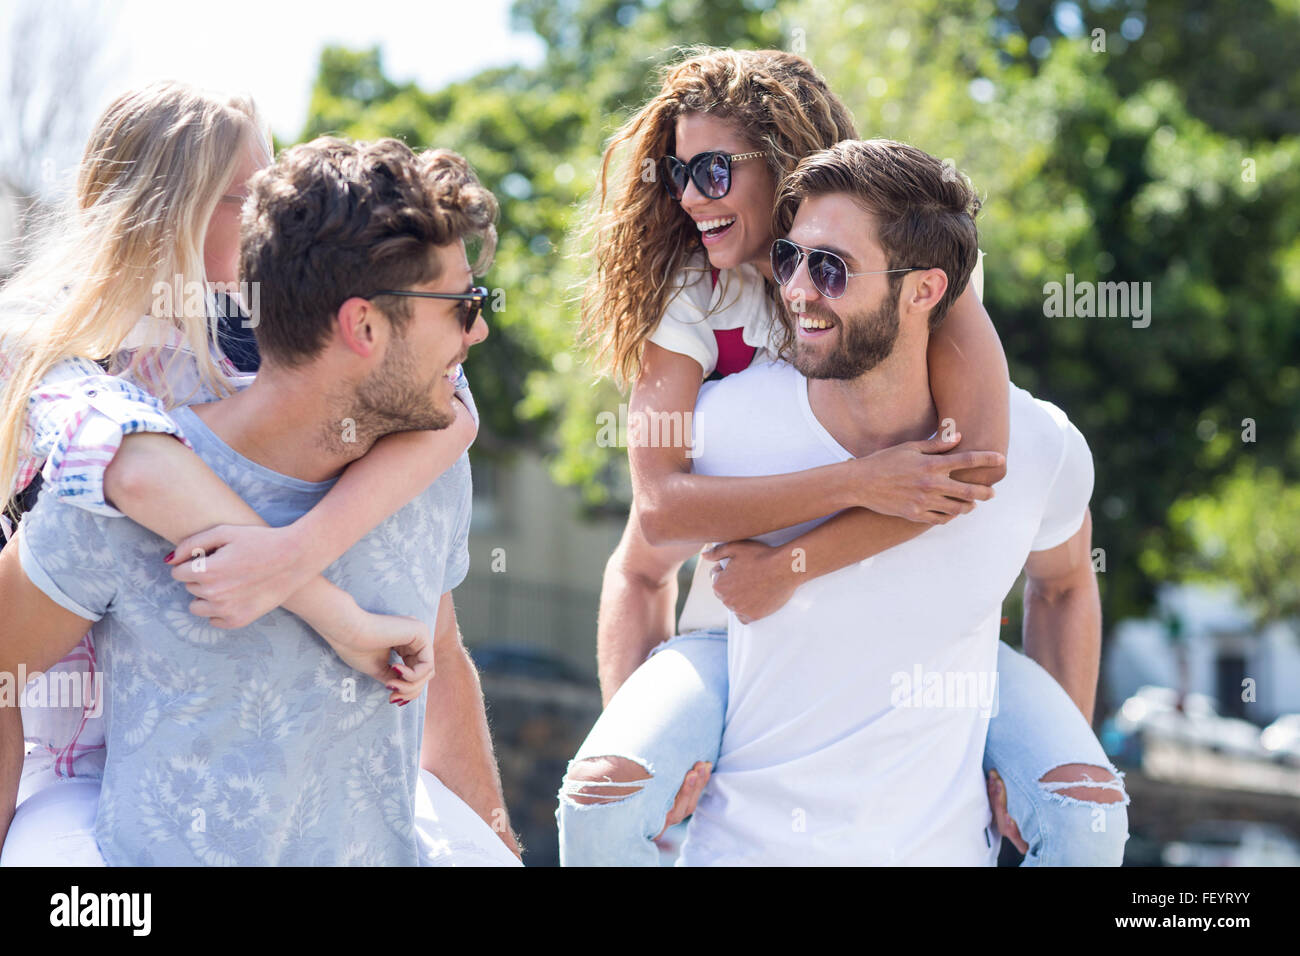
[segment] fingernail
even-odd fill
[[[169,552],[164,559],[165,564],[166,563],[171,561],[175,554],[175,550]]]
[[[386,685],[386,687],[390,692],[397,693],[398,689],[394,686],[390,685]]]

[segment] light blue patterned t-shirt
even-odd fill
[[[419,851],[414,831],[414,805],[425,705],[395,707],[383,685],[343,664],[324,640],[290,612],[277,609],[239,630],[219,630],[188,611],[191,597],[163,561],[172,545],[129,520],[97,516],[44,493],[20,524],[20,557],[28,578],[56,603],[91,621],[104,676],[107,755],[95,837],[109,865],[416,865]],[[368,611],[421,618],[433,630],[440,597],[467,575],[471,488],[469,460],[464,454],[428,490],[369,534],[324,573]],[[307,482],[277,473],[238,455],[186,407],[172,413],[202,459],[272,526],[287,525],[315,505],[334,482]]]

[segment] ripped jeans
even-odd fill
[[[658,866],[660,853],[654,843],[685,775],[698,760],[717,765],[722,738],[728,687],[726,630],[683,633],[662,644],[616,693],[570,764],[556,810],[562,866]],[[1127,793],[1084,717],[1057,681],[1035,662],[1001,642],[998,655],[998,704],[989,725],[983,769],[997,769],[1006,787],[1008,811],[1028,845],[1024,866],[1119,866],[1128,836]],[[608,758],[616,758],[622,770],[611,773]]]

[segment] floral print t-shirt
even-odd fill
[[[417,865],[414,806],[426,698],[416,708],[391,706],[384,686],[344,665],[324,640],[290,612],[278,608],[242,630],[219,630],[189,612],[190,595],[162,560],[172,546],[133,522],[97,515],[45,492],[18,528],[19,553],[27,577],[56,603],[90,621],[104,676],[107,753],[95,837],[109,865]],[[433,630],[440,597],[462,581],[467,571],[471,486],[468,456],[464,456],[410,504],[378,526],[324,573],[370,611],[421,618]],[[333,482],[307,482],[274,472],[236,453],[185,407],[172,413],[200,457],[272,526],[288,524],[316,504]]]

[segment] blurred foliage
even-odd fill
[[[1192,579],[1220,582],[1226,578],[1234,582],[1259,623],[1300,617],[1300,539],[1295,529],[1300,528],[1300,485],[1285,483],[1276,469],[1258,469],[1253,462],[1243,462],[1217,485],[1213,493],[1182,500],[1172,509],[1171,518],[1175,529],[1187,535],[1194,547],[1167,570]]]
[[[852,109],[861,135],[903,139],[958,164],[987,200],[980,221],[988,309],[1001,333],[1016,383],[1061,406],[1089,439],[1097,465],[1094,544],[1107,552],[1102,585],[1108,618],[1145,611],[1155,582],[1195,566],[1254,594],[1250,535],[1233,534],[1237,556],[1215,558],[1208,529],[1227,526],[1210,504],[1217,493],[1265,509],[1260,496],[1292,492],[1300,459],[1300,328],[1295,321],[1300,294],[1300,75],[1300,5],[1294,0],[1250,0],[1232,5],[1145,0],[1050,3],[1043,0],[916,0],[908,5],[854,0],[727,0],[702,6],[686,0],[516,0],[514,23],[543,37],[549,53],[539,67],[494,69],[431,93],[387,79],[377,52],[331,49],[323,53],[304,139],[329,131],[359,137],[398,135],[414,146],[444,146],[462,152],[502,201],[500,251],[487,283],[505,291],[505,308],[491,317],[492,341],[472,355],[468,370],[486,422],[479,442],[489,451],[531,440],[547,448],[556,480],[579,487],[589,505],[626,503],[626,467],[622,450],[596,445],[596,415],[621,401],[608,382],[596,382],[575,345],[574,287],[582,273],[581,253],[567,238],[580,223],[605,139],[655,89],[655,70],[683,46],[781,47],[808,55]],[[1149,282],[1154,303],[1146,329],[1121,318],[1046,318],[1044,284],[1077,281]],[[1292,543],[1273,551],[1295,580],[1298,523],[1275,529]],[[1241,442],[1236,422],[1255,420],[1258,440]]]

